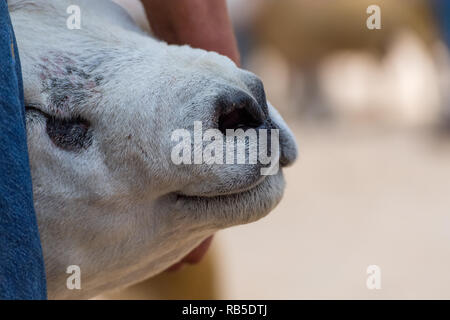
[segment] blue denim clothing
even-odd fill
[[[29,164],[25,125],[25,114],[21,71],[19,58],[6,1],[0,0],[0,299],[46,299],[46,280],[41,245],[33,203],[31,178]]]
[[[448,48],[450,48],[450,1],[448,0],[435,0],[431,3],[433,3],[436,15],[438,19],[438,23],[441,29],[442,33],[443,40],[444,40]]]

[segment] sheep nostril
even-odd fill
[[[225,135],[227,129],[241,129],[245,130],[251,128],[257,128],[263,124],[266,119],[266,117],[262,109],[253,98],[242,92],[241,92],[231,98],[219,99],[219,103],[221,110],[221,114],[218,121],[218,129]]]
[[[227,114],[221,115],[219,119],[219,129],[224,135],[227,129],[243,129],[245,130],[251,128],[256,128],[260,126],[262,122],[255,119],[252,116],[247,110],[243,109],[237,109]]]

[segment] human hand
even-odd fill
[[[240,57],[235,37],[227,8],[226,0],[142,0],[151,26],[154,33],[158,38],[171,44],[188,44],[195,48],[199,48],[210,51],[215,51],[223,55],[227,56],[238,65],[240,64]]]

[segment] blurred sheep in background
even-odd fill
[[[447,104],[445,80],[448,73],[448,54],[439,37],[434,14],[427,1],[417,0],[384,1],[354,0],[314,1],[290,0],[280,1],[268,0],[240,1],[231,1],[232,12],[236,13],[236,27],[244,48],[244,63],[262,77],[275,104],[286,112],[300,111],[303,120],[313,118],[317,120],[328,119],[356,122],[379,122],[393,125],[416,127],[440,125]],[[375,3],[381,7],[382,30],[369,30],[366,26],[366,7]]]

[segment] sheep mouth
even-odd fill
[[[209,199],[213,200],[215,198],[231,197],[237,195],[241,194],[245,192],[256,188],[262,183],[263,183],[267,176],[259,176],[261,177],[245,186],[234,188],[230,190],[226,188],[221,188],[218,190],[210,192],[206,192],[198,194],[189,194],[181,192],[174,193],[178,199],[193,199],[191,200],[200,199]]]
[[[216,221],[219,229],[230,226],[244,224],[256,221],[265,216],[281,201],[285,185],[284,177],[281,170],[275,175],[271,176],[267,176],[261,182],[250,188],[244,191],[218,195],[196,195],[198,196],[177,194],[174,203],[175,211],[187,214],[192,213],[198,216],[203,216],[206,220],[215,224]]]

